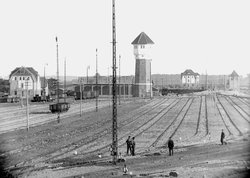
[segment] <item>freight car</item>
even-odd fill
[[[161,91],[162,95],[168,95],[170,93],[179,95],[180,94],[187,94],[191,93],[204,91],[204,89],[171,89],[163,88]]]
[[[50,103],[49,108],[52,113],[64,112],[67,112],[69,109],[70,108],[70,104],[66,102],[61,102],[63,103],[57,103],[51,104]]]
[[[91,99],[95,98],[99,96],[98,91],[97,93],[94,91],[83,91],[82,94],[82,99]],[[81,95],[81,93],[80,92],[76,92],[75,97],[76,100],[79,100]]]

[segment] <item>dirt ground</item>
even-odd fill
[[[179,177],[246,177],[249,173],[249,148],[250,144],[249,139],[250,118],[249,99],[230,96],[205,93],[180,97],[172,96],[149,99],[124,99],[118,107],[118,150],[126,161],[113,166],[109,149],[112,139],[112,108],[107,101],[96,113],[94,110],[86,109],[80,118],[78,111],[79,105],[75,104],[71,112],[64,116],[59,124],[55,121],[32,127],[28,132],[24,129],[0,134],[0,146],[1,176],[18,177],[170,177],[170,172],[176,172]],[[129,135],[136,137],[136,156],[127,156],[125,141]],[[174,156],[168,156],[168,149],[165,144],[171,135],[175,143]],[[34,115],[32,119],[48,117],[54,117],[45,110],[45,106],[40,106],[32,112],[38,112],[42,108],[44,113],[39,113],[39,117]],[[15,113],[13,108],[6,107],[6,110],[12,110],[12,114],[0,114],[1,118],[7,125]],[[226,135],[227,145],[220,145],[220,134],[222,128]],[[125,163],[129,170],[128,175],[123,175],[122,170]],[[95,106],[95,102],[88,102],[82,107],[90,108]]]

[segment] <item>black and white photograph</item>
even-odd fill
[[[0,159],[0,178],[140,178],[178,177],[183,178],[246,178],[250,176],[250,0],[91,0],[0,0]]]

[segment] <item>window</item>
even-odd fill
[[[17,91],[14,91],[14,95],[17,95]]]
[[[29,80],[29,77],[27,77],[27,80]]]
[[[25,80],[25,77],[23,77],[23,80]]]
[[[22,82],[21,84],[21,88],[24,88],[24,84]]]
[[[141,45],[141,48],[145,48],[145,46],[143,45]]]
[[[22,77],[21,77],[18,79],[22,80]]]
[[[17,77],[15,77],[15,80],[17,80]]]
[[[134,49],[137,49],[137,46],[134,46]]]

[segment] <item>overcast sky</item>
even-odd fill
[[[207,74],[230,74],[234,69],[240,75],[246,76],[250,71],[250,0],[208,0],[184,1],[176,0],[116,0],[117,56],[121,54],[121,75],[135,75],[135,60],[131,43],[143,30],[154,42],[152,60],[152,74],[179,74],[188,68],[203,75],[207,70]],[[67,74],[72,76],[86,76],[86,67],[90,65],[89,75],[94,75],[95,71],[96,48],[98,48],[98,70],[101,75],[108,75],[108,69],[112,64],[112,0],[14,0],[2,1],[0,3],[0,76],[7,76],[17,67],[23,66],[32,67],[43,75],[44,64],[49,63],[46,67],[46,75],[56,75],[56,48],[55,35],[59,40],[59,49],[60,75],[64,75],[64,60],[67,59]]]

